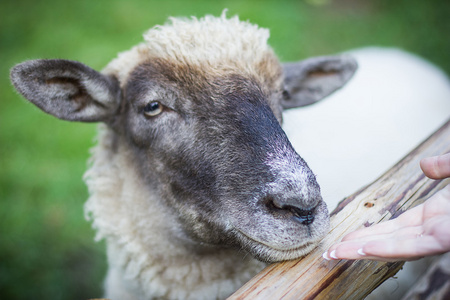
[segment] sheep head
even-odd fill
[[[198,20],[185,20],[173,19],[172,23],[151,29],[145,36],[145,42],[121,54],[100,73],[78,62],[63,60],[37,60],[25,62],[14,67],[11,72],[12,83],[21,94],[44,111],[64,120],[105,123],[133,154],[133,166],[144,180],[147,186],[176,217],[173,221],[181,225],[183,238],[202,245],[244,249],[258,259],[271,262],[296,258],[309,252],[328,231],[328,213],[314,175],[305,162],[294,150],[281,127],[282,109],[312,104],[342,86],[356,70],[356,63],[348,57],[340,56],[315,58],[296,63],[281,65],[267,44],[268,32],[236,18],[227,19],[223,16],[219,18],[208,17]]]

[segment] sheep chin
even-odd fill
[[[265,243],[256,240],[250,237],[242,231],[237,230],[236,234],[241,243],[243,249],[253,256],[257,260],[268,263],[272,263],[284,261],[297,259],[302,257],[310,253],[313,249],[317,247],[319,243],[325,235],[318,236],[314,239],[301,244],[302,245],[296,245],[292,247],[284,249],[276,248]]]

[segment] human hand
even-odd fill
[[[334,245],[322,255],[326,260],[337,259],[365,259],[385,261],[414,260],[429,255],[444,253],[450,250],[450,233],[448,229],[450,225],[450,184],[420,205],[407,211],[395,219],[369,227],[358,230],[345,236],[340,243]],[[431,178],[438,179],[450,177],[450,154],[423,159],[420,165],[425,174]]]

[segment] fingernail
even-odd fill
[[[366,256],[366,253],[364,253],[362,248],[361,248],[357,250],[357,253],[362,256]]]
[[[335,255],[336,251],[337,250],[333,250],[330,254],[330,257],[334,259],[338,259],[339,258]]]
[[[328,251],[324,252],[322,256],[323,256],[324,259],[329,261],[330,260],[331,260],[328,255]]]

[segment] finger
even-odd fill
[[[441,179],[450,177],[450,153],[448,153],[443,155],[425,158],[420,161],[420,166],[422,170],[426,176],[432,179]]]
[[[384,241],[392,239],[411,239],[421,235],[425,232],[423,226],[416,226],[412,227],[407,227],[399,228],[394,231],[382,234],[363,235],[358,238],[342,240],[341,242],[335,244],[330,247],[330,251],[334,250],[342,245],[347,245],[348,248],[350,244],[351,245],[364,245],[371,241]]]
[[[370,236],[375,236],[384,234],[388,234],[398,229],[398,225],[396,220],[392,220],[388,221],[372,225],[373,226],[363,228],[350,233],[346,235],[342,238],[342,241],[346,241],[355,240],[362,238],[364,238]]]
[[[373,259],[378,260],[378,258],[400,260],[413,260],[419,257],[443,253],[442,247],[439,243],[433,236],[424,235],[406,239],[392,239],[383,241],[377,240],[368,242],[362,247],[362,251],[368,259]]]
[[[323,258],[327,260],[339,260],[343,259],[350,260],[359,260],[363,259],[370,260],[384,261],[389,262],[401,260],[415,260],[421,257],[411,258],[397,258],[369,255],[363,251],[365,246],[364,242],[352,241],[338,244],[335,249],[327,251],[323,253]]]
[[[389,262],[392,261],[407,261],[416,260],[424,256],[444,253],[444,251],[439,243],[431,236],[417,236],[412,238],[403,240],[395,239],[381,240],[371,241],[366,243],[354,241],[342,243],[338,244],[334,250],[324,253],[323,257],[328,260],[348,259],[353,260],[363,259]]]
[[[328,251],[323,254],[324,258],[329,260],[334,259],[359,259],[363,258],[366,259],[363,249],[368,243],[373,242],[381,242],[376,244],[378,247],[383,248],[388,246],[394,241],[409,239],[413,240],[419,237],[423,236],[424,230],[422,226],[417,226],[415,227],[407,227],[401,228],[391,233],[367,236],[363,236],[358,239],[354,239],[340,242],[331,246]]]
[[[336,244],[323,254],[323,258],[327,260],[348,259],[361,259],[363,258],[361,254],[357,251],[363,247],[365,242],[361,241],[352,241],[350,242],[344,242]]]

